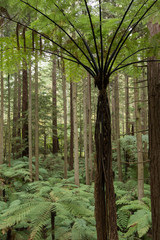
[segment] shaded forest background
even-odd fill
[[[86,64],[87,60],[72,44],[71,40],[56,26],[21,1],[8,1],[0,1],[0,79],[1,83],[0,90],[0,179],[0,239],[23,239],[92,240],[97,239],[96,224],[94,213],[94,184],[96,163],[95,132],[98,91],[95,86],[93,77],[73,61],[68,61],[69,56],[50,40],[55,41],[69,51]],[[159,63],[153,61],[159,58],[158,54],[159,34],[159,4],[156,4],[148,15],[141,22],[130,36],[130,41],[125,43],[124,47],[119,56],[120,61],[116,60],[114,64],[120,71],[115,73],[111,76],[107,91],[111,113],[112,166],[116,199],[117,225],[119,239],[158,239],[153,234],[151,211],[150,175],[149,139],[148,134],[151,129],[151,119],[148,123],[148,101],[153,108],[152,96],[156,91],[148,92],[149,86],[153,85],[155,80],[158,99],[159,87]],[[89,26],[86,8],[77,1],[62,1],[60,6],[63,11],[57,9],[51,1],[35,1],[31,0],[30,4],[41,10],[61,26],[81,45],[80,40],[73,29],[69,28],[66,22],[73,21],[74,17],[78,17],[76,25],[86,36],[94,55],[93,37]],[[126,7],[127,1],[123,0],[119,2],[113,1],[102,1],[103,29],[103,41],[110,45],[114,33]],[[98,4],[89,3],[95,29],[96,39],[99,35],[98,25]],[[130,19],[136,19],[135,14],[140,8],[135,4],[123,24],[122,29],[118,34],[123,34]],[[158,113],[154,115],[150,112],[156,127],[157,135],[157,148],[159,143]],[[146,1],[143,8],[148,9],[152,1]],[[157,170],[155,178],[159,176],[159,167],[154,165]],[[150,154],[155,151],[151,148]],[[159,100],[157,100],[157,108],[159,105]],[[126,64],[127,68],[122,67]]]

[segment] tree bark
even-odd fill
[[[89,162],[90,178],[90,183],[92,182],[93,174],[92,153],[92,121],[91,116],[92,118],[91,103],[91,78],[89,74],[88,77],[88,139],[89,137],[88,141],[89,145],[88,143],[89,147],[88,145],[89,149]]]
[[[1,71],[1,105],[0,120],[0,165],[3,164],[3,160],[4,156],[2,155],[4,155],[3,150],[3,125],[4,119],[3,121],[4,109],[4,87],[3,83],[4,85],[3,78],[3,71]]]
[[[13,122],[12,137],[13,137],[12,142],[12,148],[13,158],[15,159],[17,157],[16,150],[16,145],[17,129],[17,106],[18,108],[17,101],[17,95],[18,97],[17,90],[18,90],[17,85],[17,74],[15,74],[14,87],[14,92],[13,107]]]
[[[57,91],[56,74],[56,58],[53,59],[52,68],[52,150],[53,154],[57,153],[58,151],[58,142],[57,125]]]
[[[28,115],[28,129],[29,145],[29,165],[30,179],[32,182],[32,176],[33,178],[32,173],[32,83],[31,68],[31,63],[30,61],[29,72],[29,100]]]
[[[38,103],[38,54],[36,50],[35,52],[35,178],[38,182],[39,178],[39,117],[38,108],[39,104]]]
[[[67,178],[67,103],[66,88],[66,83],[65,68],[64,62],[62,59],[62,77],[63,93],[63,106],[64,116],[63,114],[64,118],[64,178]]]
[[[144,172],[143,155],[143,146],[142,141],[141,124],[141,107],[139,103],[139,89],[137,84],[137,80],[135,80],[134,84],[135,106],[135,110],[136,126],[136,130],[137,148],[138,166],[138,200],[141,200],[144,196]]]
[[[87,125],[87,109],[88,111],[87,104],[87,94],[88,96],[87,81],[89,79],[84,78],[83,81],[83,122],[84,126],[83,131],[84,129],[83,133],[84,137],[84,148],[85,162],[85,166],[86,180],[86,184],[88,185],[90,184],[89,175],[89,170],[88,153],[88,142]]]
[[[125,76],[125,110],[126,124],[126,135],[130,135],[130,131],[129,118],[129,89],[128,76]]]
[[[152,219],[152,239],[155,240],[159,240],[160,238],[160,176],[160,123],[160,64],[158,63],[148,63],[148,90],[149,112],[149,150],[150,168],[151,190],[151,197]]]
[[[115,117],[116,115],[115,119],[116,135],[116,142],[117,157],[118,173],[118,177],[119,181],[122,181],[122,169],[121,162],[120,145],[120,131],[119,114],[119,89],[118,78],[118,74],[115,79],[115,84],[114,82],[115,90]]]
[[[27,69],[27,65],[24,59],[23,66],[23,88],[22,105],[22,119],[23,117],[22,126],[22,133],[23,147],[22,156],[27,156],[28,158],[28,120],[27,116],[28,106],[28,82]]]
[[[8,116],[7,123],[7,127],[8,135],[7,133],[8,137],[8,157],[7,155],[8,166],[11,167],[11,131],[10,127],[11,123],[10,118],[10,94],[11,96],[10,91],[10,76],[8,73]]]
[[[74,135],[73,122],[73,98],[72,87],[73,83],[71,81],[70,83],[70,156],[69,169],[72,170],[73,170],[74,159],[73,156],[73,151],[74,147],[73,142]]]
[[[97,116],[95,132],[96,151],[95,174],[95,214],[96,218],[97,238],[99,240],[116,240],[118,239],[116,219],[116,213],[115,198],[113,182],[112,162],[111,151],[111,125],[110,112],[106,90],[106,89],[102,90],[99,90],[99,94],[97,108]]]
[[[18,136],[17,143],[17,148],[16,148],[17,150],[18,158],[21,157],[22,153],[21,148],[22,148],[21,144],[22,146],[21,137],[21,101],[22,103],[21,99],[22,101],[21,97],[21,93],[22,91],[21,92],[22,85],[21,81],[20,66],[18,68],[18,105],[17,120],[18,124],[17,129],[17,138]]]
[[[116,128],[115,124],[116,126],[115,121],[115,81],[113,81],[112,84],[112,118],[111,116],[112,122],[112,140],[115,140],[116,138]]]
[[[75,175],[74,173],[75,179],[75,184],[79,186],[79,166],[78,149],[78,130],[77,113],[77,88],[76,90],[77,86],[77,83],[75,82],[72,83],[73,97],[73,120],[74,126],[73,124],[74,134],[74,169]]]

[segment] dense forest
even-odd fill
[[[160,2],[156,0],[58,0],[0,0],[0,240],[139,240],[160,240],[160,62],[160,56],[159,52],[160,44]]]

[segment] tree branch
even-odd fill
[[[131,0],[131,1],[128,7],[123,16],[121,21],[120,22],[120,23],[115,32],[109,47],[105,63],[104,71],[106,74],[108,66],[110,62],[110,59],[108,62],[108,60],[112,46],[118,32],[123,23],[126,16],[128,12],[134,1],[135,0]],[[115,51],[114,51],[112,55],[115,54]]]
[[[28,26],[13,19],[12,18],[8,19],[7,17],[3,16],[0,13],[0,17],[7,19],[24,27],[32,31],[33,31],[39,35],[50,41],[57,46],[63,50],[68,53],[69,56],[76,60],[75,62],[78,62],[76,63],[84,67],[88,73],[89,72],[93,77],[95,76],[95,72],[92,71],[89,67],[85,65],[76,57],[65,48],[56,42],[54,41],[46,35]]]
[[[66,18],[69,23],[77,33],[79,35],[83,42],[89,54],[94,65],[94,69],[98,74],[98,68],[96,62],[90,49],[88,45],[86,40],[85,40],[83,36],[80,32],[68,18],[64,12],[63,9],[60,8],[57,4],[53,3]]]
[[[86,58],[94,70],[96,70],[93,68],[95,68],[90,59],[83,50],[70,35],[58,24],[52,19],[42,12],[37,8],[33,6],[27,2],[23,0],[19,0],[22,2],[27,5],[31,8],[33,9],[42,15],[57,26],[57,27],[65,33],[76,46],[83,54]]]
[[[96,39],[93,25],[90,12],[88,6],[87,2],[88,1],[84,0],[88,15],[91,27],[92,31],[92,33],[94,41],[96,51],[96,55],[97,55],[99,70],[100,68],[100,62],[98,50]]]
[[[150,6],[139,19],[133,26],[126,36],[124,40],[123,39],[122,37],[122,39],[123,41],[119,40],[123,43],[119,44],[118,42],[117,49],[119,50],[117,50],[112,62],[109,69],[109,74],[115,61],[120,51],[128,38],[135,28],[144,17],[146,14],[153,6],[158,0],[155,0]]]

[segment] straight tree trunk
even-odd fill
[[[22,133],[23,147],[22,156],[28,156],[28,120],[27,116],[28,106],[28,82],[27,69],[27,65],[24,59],[23,64],[23,88],[22,105],[22,119],[23,117],[22,126]]]
[[[29,98],[28,103],[29,101],[28,114],[28,129],[29,145],[29,164],[30,180],[32,181],[33,176],[31,175],[33,175],[32,171],[33,173],[32,166],[32,83],[31,68],[31,63],[30,61],[29,72]]]
[[[8,166],[11,167],[11,130],[10,123],[11,125],[10,116],[10,96],[11,98],[10,89],[10,76],[8,73],[8,117],[7,122],[8,122],[7,126],[8,134],[7,133],[8,137],[8,155],[7,159],[8,163]]]
[[[4,82],[3,77],[3,71],[1,71],[1,105],[0,120],[0,165],[3,164],[4,153],[3,152],[3,125],[4,119],[3,121],[4,109],[4,87],[3,83],[4,85],[3,80]]]
[[[16,151],[17,149],[18,158],[21,157],[22,153],[21,148],[22,148],[21,144],[22,146],[21,139],[21,124],[22,126],[21,121],[21,102],[22,104],[21,94],[22,90],[21,92],[22,85],[21,81],[20,66],[18,68],[18,102],[17,121],[18,124],[17,129],[18,127],[17,132],[17,138],[18,136],[17,142],[17,146]]]
[[[13,157],[15,160],[16,156],[16,142],[15,138],[17,137],[17,106],[18,108],[17,100],[17,95],[18,97],[17,90],[17,74],[15,74],[14,88],[14,92],[13,107],[13,123],[12,138],[13,136],[12,145],[12,149]]]
[[[64,178],[67,178],[67,103],[66,88],[66,83],[65,68],[64,62],[62,59],[62,77],[63,93],[63,103],[64,119]]]
[[[150,168],[151,190],[151,198],[152,220],[152,239],[155,240],[159,240],[160,238],[160,176],[160,123],[160,64],[158,63],[148,63],[148,90],[149,112],[149,150]]]
[[[125,109],[126,123],[126,135],[130,135],[130,131],[129,118],[129,88],[128,77],[126,74],[125,79]]]
[[[90,184],[89,175],[89,169],[88,154],[89,156],[88,151],[88,141],[87,124],[87,109],[88,111],[87,104],[87,97],[88,93],[87,84],[88,86],[87,81],[89,79],[84,78],[83,81],[83,122],[84,126],[83,130],[84,129],[83,133],[84,137],[84,148],[85,162],[85,166],[86,180],[86,184],[88,185]]]
[[[80,159],[82,157],[83,145],[82,129],[82,122],[83,124],[82,113],[83,109],[81,108],[83,108],[81,104],[81,101],[80,104],[79,109],[80,107],[79,112],[80,112],[79,119],[80,119],[79,122],[79,129],[80,127],[79,136],[79,153]]]
[[[38,53],[39,52],[35,51],[35,178],[38,182],[39,178],[39,121],[38,106],[39,108],[38,99]]]
[[[139,103],[139,90],[137,82],[137,80],[135,80],[134,87],[135,108],[136,126],[136,132],[137,144],[137,148],[138,166],[138,200],[141,200],[144,196],[144,172],[143,155],[143,146],[142,141],[141,124],[141,107]]]
[[[112,81],[112,118],[111,116],[112,122],[112,139],[115,140],[116,138],[116,130],[115,115],[115,81]]]
[[[57,91],[56,74],[56,58],[54,58],[52,62],[52,150],[53,154],[57,153],[58,151],[58,142],[57,125]]]
[[[95,132],[96,151],[95,174],[95,212],[96,220],[97,236],[97,240],[118,240],[116,217],[115,194],[114,192],[113,179],[111,149],[111,123],[110,112],[107,94],[105,89],[99,89],[99,94],[97,108],[97,116]]]
[[[89,74],[88,77],[88,136],[89,134],[88,138],[89,137],[88,141],[89,145],[88,143],[89,147],[89,162],[90,178],[90,183],[92,182],[93,174],[92,158],[92,121],[91,116],[92,118],[91,103],[91,78]]]
[[[147,93],[148,95],[147,90],[147,83],[145,81],[143,81],[142,84],[142,99],[143,103],[142,112],[142,126],[143,134],[145,135],[147,134],[148,122],[148,106],[146,100],[148,100]],[[147,142],[144,143],[144,147],[143,158],[144,162],[148,160],[148,156],[147,147],[148,146]],[[144,80],[145,80],[145,69],[143,72],[143,80]]]
[[[118,78],[118,74],[115,79],[115,84],[114,82],[115,90],[115,117],[116,115],[115,119],[116,135],[117,155],[118,172],[118,177],[119,181],[122,181],[122,169],[121,162],[120,145],[120,131],[119,114],[119,89]]]
[[[71,81],[70,83],[70,158],[69,169],[72,170],[73,170],[73,166],[74,162],[73,153],[74,146],[73,143],[74,134],[73,123],[73,98],[72,87],[73,83]]]
[[[78,130],[77,113],[77,83],[75,82],[72,83],[73,97],[73,121],[74,125],[73,123],[74,135],[74,166],[75,176],[74,174],[75,178],[75,184],[79,186],[79,166],[78,149]]]

